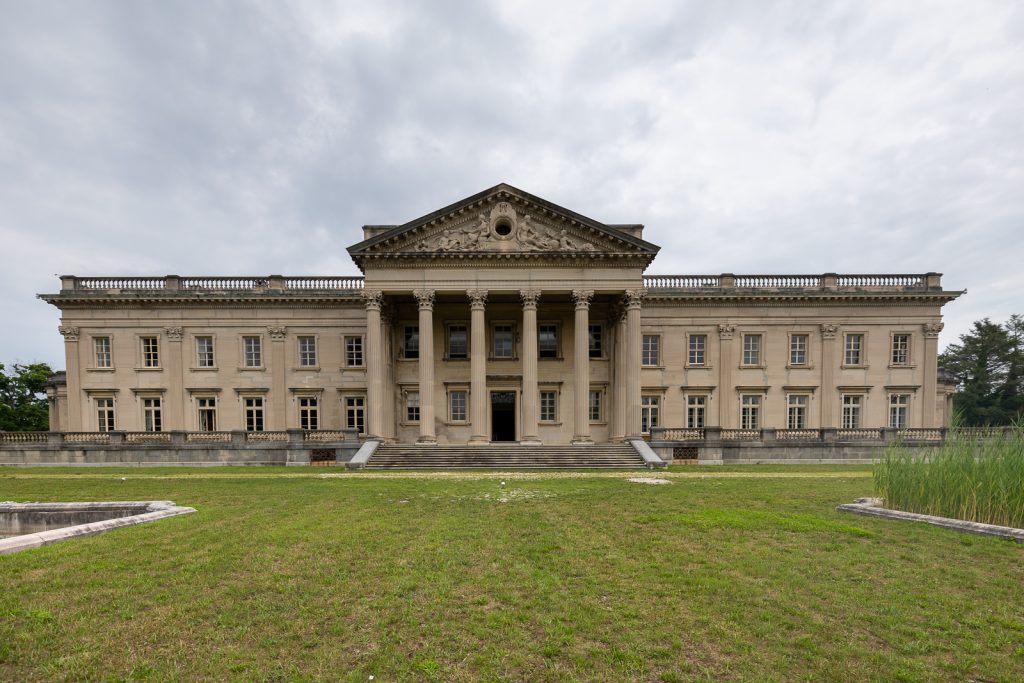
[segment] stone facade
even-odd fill
[[[870,427],[940,427],[949,420],[948,385],[939,381],[936,364],[942,305],[962,293],[942,289],[939,275],[756,275],[670,276],[644,275],[660,248],[644,240],[642,225],[606,225],[503,184],[400,226],[364,226],[364,240],[348,250],[365,277],[62,277],[61,292],[39,296],[61,309],[66,352],[66,386],[56,382],[51,391],[51,430],[208,431],[357,428],[364,435],[402,443],[481,444],[496,441],[554,444],[608,442],[648,434],[654,426],[739,429],[802,429]]]

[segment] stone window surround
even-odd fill
[[[321,351],[320,336],[318,332],[308,332],[304,331],[295,333],[294,354],[294,364],[293,371],[303,372],[318,371],[321,369]],[[302,365],[301,360],[301,338],[313,337],[313,341],[314,365]]]
[[[471,420],[471,405],[470,382],[454,382],[445,384],[446,410],[444,424],[452,426],[464,426],[470,424]],[[452,396],[457,393],[461,393],[465,395],[465,401],[464,405],[465,415],[465,419],[452,419]],[[421,399],[421,412],[422,410],[422,397]]]
[[[402,382],[397,384],[398,394],[400,401],[400,410],[397,421],[400,426],[416,426],[420,424],[420,419],[413,421],[408,419],[408,394],[416,394],[419,398],[419,403],[420,411],[422,411],[423,399],[418,382]]]
[[[713,369],[713,365],[710,358],[712,347],[711,340],[713,336],[713,331],[695,331],[685,333],[684,367],[690,369]],[[690,350],[691,338],[697,336],[704,336],[704,362],[699,364],[691,363],[690,356]]]
[[[238,360],[238,371],[243,372],[258,372],[267,370],[266,361],[266,345],[264,339],[264,335],[258,332],[237,332],[238,351],[239,355]],[[259,365],[249,366],[246,363],[246,338],[255,338],[259,339],[259,343],[260,361]]]
[[[148,372],[158,372],[163,370],[162,360],[163,350],[160,341],[161,336],[160,332],[135,332],[136,364],[135,371]],[[156,339],[156,366],[145,366],[143,347],[143,339]]]
[[[217,355],[218,343],[216,334],[212,332],[189,333],[192,363],[189,369],[193,372],[206,372],[218,370]],[[199,344],[198,339],[203,337],[210,338],[213,355],[213,366],[199,366]]]
[[[739,362],[738,367],[741,369],[765,369],[767,366],[766,362],[767,352],[767,341],[768,337],[767,330],[763,329],[754,329],[752,330],[742,330],[736,336],[739,340]],[[758,358],[756,363],[746,363],[744,358],[745,354],[745,341],[747,337],[758,337]]]
[[[604,425],[608,424],[608,384],[605,382],[591,383],[589,389],[587,396],[588,414],[590,425]],[[600,396],[599,399],[599,408],[600,414],[598,419],[593,419],[590,415],[590,393],[598,392]]]
[[[513,319],[503,319],[501,320],[491,320],[488,324],[488,333],[489,337],[488,342],[487,360],[500,362],[503,361],[519,361],[519,351],[520,333],[517,321]],[[499,326],[510,326],[512,338],[512,355],[507,357],[494,356],[495,346],[495,328]],[[538,331],[540,324],[538,321]]]
[[[112,334],[98,334],[94,335],[90,335],[90,347],[91,351],[89,364],[84,370],[91,372],[111,372],[115,371],[114,361],[113,338]],[[107,344],[108,365],[99,365],[99,352],[97,346],[97,340],[106,339]]]
[[[870,340],[869,333],[865,330],[850,329],[852,330],[842,330],[842,344],[839,350],[841,363],[841,369],[862,369],[866,370],[870,367],[866,362]],[[847,348],[848,338],[852,335],[860,335],[862,339],[860,351],[860,362],[855,364],[847,364]],[[889,350],[891,354],[891,346]]]
[[[361,408],[355,408],[362,411],[362,417],[363,427],[359,434],[364,436],[369,426],[368,419],[368,413],[369,407],[367,401],[367,395],[365,390],[358,390],[338,388],[339,398],[341,406],[341,421],[345,428],[356,428],[355,425],[349,427],[348,403],[348,399],[361,399],[362,403]]]
[[[538,340],[537,338],[538,360],[544,362],[564,361],[563,346],[563,325],[561,320],[546,319],[548,320],[538,319],[537,326]],[[540,331],[543,326],[554,327],[555,331],[555,356],[541,356],[540,351]],[[515,338],[515,329],[513,332]]]
[[[812,411],[811,406],[813,399],[813,393],[809,391],[787,391],[785,396],[786,398],[786,411],[785,420],[787,429],[806,429],[810,428]],[[790,401],[794,398],[801,398],[805,399],[801,407],[803,408],[803,424],[800,426],[793,426],[790,422],[790,410],[796,405]]]
[[[342,365],[343,369],[366,368],[366,342],[365,335],[359,334],[342,334]],[[362,362],[358,365],[349,365],[348,343],[350,339],[358,339],[360,342],[360,354]]]
[[[810,330],[792,330],[787,333],[786,360],[786,369],[793,369],[808,370],[816,368],[813,360],[815,352],[815,339],[816,335]],[[792,341],[794,336],[802,336],[806,337],[805,352],[805,363],[801,364],[792,364]]]
[[[472,347],[471,323],[469,319],[452,319],[443,321],[444,335],[444,343],[443,352],[440,357],[442,361],[461,362],[465,362],[470,360],[472,353],[471,345]],[[466,342],[466,353],[464,357],[458,358],[453,358],[450,356],[451,344],[451,330],[452,326],[461,326],[465,328]]]
[[[916,364],[914,360],[914,355],[915,343],[914,334],[908,330],[906,331],[898,329],[890,331],[889,335],[890,339],[889,346],[889,362],[888,367],[891,369],[911,369],[916,368]],[[905,335],[907,338],[907,348],[906,352],[907,360],[905,363],[894,363],[892,358],[894,349],[895,339],[899,335]]]
[[[640,368],[653,369],[665,368],[664,363],[663,333],[659,331],[654,333],[648,332],[641,332],[640,346],[641,362]],[[652,364],[648,364],[644,363],[644,339],[648,337],[653,337],[657,339],[656,346],[657,356],[656,363]]]

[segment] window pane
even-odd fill
[[[261,349],[261,338],[257,336],[243,336],[244,354],[244,366],[253,368],[262,366]]]
[[[644,335],[642,345],[642,365],[649,366],[656,366],[660,364],[660,337],[656,335]]]
[[[863,334],[848,334],[846,336],[844,364],[849,365],[860,365],[862,361],[863,338]]]
[[[909,335],[902,334],[892,336],[892,348],[891,365],[907,365],[909,362]]]
[[[420,397],[418,392],[408,392],[406,396],[406,407],[407,413],[406,418],[408,422],[419,422],[420,418]]]
[[[298,336],[299,352],[299,363],[300,367],[315,367],[317,364],[316,349],[316,338],[313,336]]]
[[[553,391],[542,391],[540,394],[540,420],[544,422],[554,422],[557,418],[557,393]]]
[[[807,362],[807,347],[808,335],[791,335],[790,340],[790,365],[805,365]]]
[[[112,368],[111,357],[110,337],[95,337],[94,344],[96,359],[95,363],[97,368]]]
[[[706,364],[706,335],[691,335],[689,339],[689,354],[688,361],[690,365],[697,366],[702,366]]]
[[[747,334],[743,336],[743,356],[742,365],[761,365],[761,360],[760,352],[761,350],[761,335],[757,334]]]
[[[495,325],[493,329],[493,357],[498,358],[513,358],[513,333],[511,325]]]
[[[213,340],[212,336],[196,336],[197,367],[204,368],[210,368],[215,366],[214,357]]]
[[[589,400],[588,404],[589,420],[596,422],[601,421],[601,398],[602,396],[601,391],[589,391]]]
[[[419,359],[419,330],[417,326],[406,326],[404,332],[404,358],[409,359]]]
[[[687,428],[699,429],[705,427],[705,416],[707,396],[687,396]]]
[[[356,336],[345,337],[346,353],[346,367],[359,367],[363,366],[363,358],[362,337]]]
[[[603,329],[601,325],[588,325],[588,336],[589,358],[601,358],[603,355]]]
[[[451,325],[449,328],[449,345],[448,356],[452,359],[464,359],[468,357],[468,342],[467,327],[464,325]]]
[[[453,391],[449,394],[450,406],[450,417],[451,421],[467,421],[466,400],[467,392],[461,391]]]

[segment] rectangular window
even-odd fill
[[[318,397],[299,397],[299,425],[301,429],[308,430],[317,430],[319,427],[319,414]]]
[[[345,398],[345,410],[346,428],[351,429],[355,429],[361,434],[365,433],[365,398],[361,396],[351,396]]]
[[[448,326],[448,359],[464,359],[468,358],[468,330],[466,324],[453,324]]]
[[[808,335],[804,334],[794,334],[790,336],[790,355],[789,364],[792,366],[803,366],[807,364]]]
[[[557,326],[552,324],[542,324],[538,326],[538,354],[539,358],[558,358],[558,350]]]
[[[159,360],[159,342],[157,337],[142,337],[141,340],[143,367],[150,368],[156,368],[160,367]]]
[[[642,342],[642,365],[647,366],[656,366],[660,365],[660,336],[656,335],[643,335]]]
[[[642,396],[641,401],[641,433],[646,434],[650,434],[651,428],[659,426],[660,412],[660,397],[656,396]]]
[[[420,420],[420,397],[419,392],[413,392],[411,391],[406,394],[406,421],[418,423]]]
[[[404,331],[404,342],[403,346],[404,352],[403,357],[406,359],[419,359],[419,330],[418,326],[405,326]]]
[[[307,368],[312,367],[317,367],[317,359],[316,340],[315,336],[298,336],[299,366]]]
[[[689,335],[688,350],[688,364],[691,366],[702,366],[706,365],[706,358],[707,336],[702,334]]]
[[[346,367],[362,367],[364,363],[363,356],[363,340],[361,336],[346,336],[344,339],[345,343]]]
[[[148,432],[160,432],[162,429],[162,423],[161,398],[143,398],[143,407],[144,430]]]
[[[556,422],[557,418],[557,392],[553,391],[540,391],[540,422]]]
[[[703,395],[691,395],[687,397],[687,427],[693,429],[700,429],[705,427],[706,414],[707,397]]]
[[[450,421],[455,422],[465,422],[467,419],[467,391],[458,390],[449,392]]]
[[[787,396],[787,429],[807,429],[808,396],[800,394],[791,394]]]
[[[197,368],[211,368],[215,367],[213,336],[195,336],[197,360]]]
[[[744,334],[742,338],[743,345],[742,360],[742,365],[749,366],[761,366],[761,358],[762,336],[759,334]]]
[[[216,408],[216,398],[212,397],[202,397],[197,398],[198,414],[198,422],[199,430],[209,432],[216,431],[217,427]]]
[[[96,368],[112,368],[111,345],[109,337],[94,337],[95,365]]]
[[[262,367],[261,337],[257,336],[243,336],[244,362],[244,367],[249,368],[255,368]]]
[[[862,364],[863,356],[863,352],[864,334],[847,334],[845,337],[845,345],[844,364],[850,366],[858,366]]]
[[[908,412],[910,397],[908,394],[890,394],[889,399],[889,427],[900,429],[905,429],[908,425]]]
[[[594,422],[600,422],[602,419],[602,392],[599,390],[591,390],[589,393],[588,407],[589,421]]]
[[[243,401],[246,430],[251,432],[264,431],[264,409],[265,403],[263,397],[245,397]]]
[[[588,325],[588,345],[590,358],[603,358],[603,330],[602,325]]]
[[[760,428],[760,411],[762,396],[755,394],[746,394],[741,396],[740,428],[751,430]]]
[[[115,423],[114,402],[113,398],[97,398],[95,401],[97,411],[98,425],[98,431],[103,432],[113,431],[115,428]]]
[[[894,334],[892,337],[892,343],[891,364],[895,366],[904,366],[909,365],[910,335],[906,334]]]
[[[863,395],[856,395],[844,394],[842,398],[841,428],[846,429],[857,429],[861,427],[861,415],[863,400]]]
[[[513,327],[509,324],[502,324],[493,326],[493,358],[513,358]]]

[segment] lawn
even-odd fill
[[[1024,672],[1024,547],[1007,541],[967,536],[929,526],[844,515],[833,508],[873,491],[869,469],[844,467],[782,468],[674,469],[669,486],[638,485],[617,477],[510,477],[398,476],[347,475],[324,478],[320,469],[0,470],[0,500],[37,501],[164,499],[198,508],[198,513],[0,558],[0,680],[371,680],[644,680],[1022,680]]]

